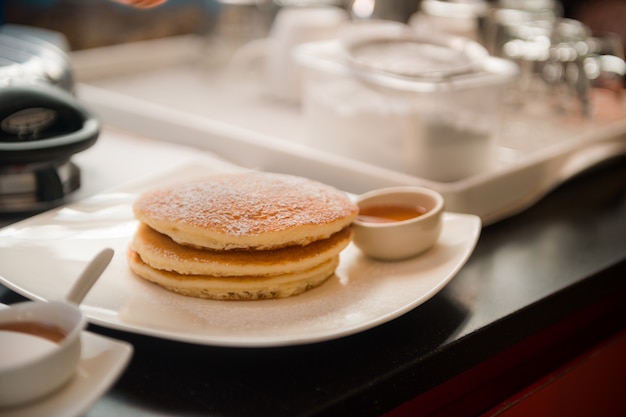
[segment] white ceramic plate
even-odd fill
[[[130,206],[139,191],[164,182],[211,172],[212,167],[201,164],[190,164],[170,172],[112,190],[64,207],[33,217],[0,230],[0,283],[31,299],[62,299],[77,276],[94,254],[107,245],[117,251],[112,262],[80,306],[91,322],[107,327],[174,340],[211,345],[248,347],[293,345],[328,340],[355,333],[382,324],[417,307],[442,289],[456,274],[472,253],[481,230],[481,220],[475,215],[445,213],[442,235],[435,247],[419,257],[406,261],[391,263],[378,262],[365,257],[351,244],[341,255],[341,260],[335,276],[321,286],[304,294],[287,299],[238,302],[195,299],[171,293],[132,274],[126,263],[126,250],[136,227]]]
[[[101,395],[105,393],[113,384],[125,368],[132,354],[132,346],[125,342],[118,341],[85,331],[82,335],[82,349],[81,358],[75,375],[68,383],[59,390],[44,398],[21,406],[8,408],[0,408],[0,417],[31,417],[35,416],[58,417],[76,417],[84,415]]]

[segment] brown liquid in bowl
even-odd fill
[[[357,219],[364,222],[377,223],[387,223],[406,220],[423,215],[427,211],[424,207],[418,206],[388,205],[379,205],[377,206],[373,206],[360,208]]]
[[[19,332],[41,337],[56,343],[60,342],[65,338],[65,334],[61,328],[57,326],[38,322],[10,322],[6,323],[0,323],[0,330]]]

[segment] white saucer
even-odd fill
[[[82,347],[81,358],[75,376],[63,388],[44,398],[21,406],[6,408],[0,408],[0,417],[76,417],[84,415],[93,405],[115,382],[125,368],[132,354],[133,349],[130,344],[85,331],[81,335]]]

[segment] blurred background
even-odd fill
[[[3,18],[5,23],[23,24],[52,30],[62,33],[66,36],[72,50],[77,50],[184,34],[208,32],[215,24],[215,20],[218,15],[218,5],[211,1],[199,0],[171,0],[162,6],[149,9],[140,9],[131,7],[108,0],[8,0],[0,2],[3,6]]]
[[[59,31],[67,36],[71,47],[75,50],[190,33],[203,34],[221,30],[244,32],[250,37],[262,37],[269,28],[278,9],[289,6],[320,4],[331,4],[352,10],[359,8],[369,10],[369,17],[407,22],[412,15],[420,9],[421,0],[318,0],[170,0],[161,6],[149,9],[138,9],[122,5],[110,0],[0,0],[0,21],[30,25]],[[626,41],[626,0],[561,0],[563,16],[581,21],[588,26],[594,36],[603,36],[609,33],[617,35],[622,41]],[[461,3],[472,3],[472,0],[460,0]],[[488,3],[495,4],[498,0],[489,0]]]

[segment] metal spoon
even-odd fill
[[[112,248],[105,248],[92,259],[78,279],[73,285],[66,297],[66,301],[73,304],[78,305],[80,304],[88,292],[109,264],[113,256],[114,252]]]

